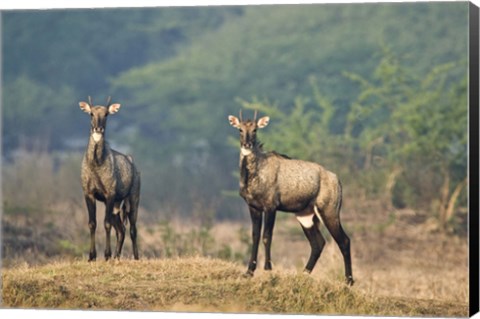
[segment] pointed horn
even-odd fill
[[[242,111],[240,108],[239,115],[240,122],[243,122],[242,115]]]
[[[256,122],[258,110],[255,110],[254,114],[254,118],[253,121]]]
[[[106,107],[108,108],[110,105],[111,101],[111,97],[110,95],[107,99]]]
[[[88,96],[88,100],[91,107],[93,106],[92,100],[91,96]]]

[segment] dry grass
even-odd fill
[[[129,260],[89,263],[83,260],[74,262],[59,262],[48,265],[34,267],[26,266],[5,270],[2,275],[3,283],[3,306],[27,308],[147,310],[213,312],[255,312],[278,313],[392,315],[466,316],[468,307],[462,304],[404,298],[385,298],[367,294],[357,287],[349,288],[340,281],[319,279],[292,271],[278,270],[271,272],[259,271],[254,278],[243,278],[243,266],[223,261],[197,257],[162,260],[151,260],[133,261]]]
[[[308,259],[309,245],[293,215],[280,213],[277,218],[272,249],[274,272],[263,272],[263,248],[259,254],[259,268],[254,279],[246,280],[241,275],[246,269],[247,245],[239,239],[241,233],[249,237],[250,223],[227,222],[215,223],[209,234],[213,240],[209,251],[217,251],[227,243],[234,255],[244,257],[234,263],[211,259],[193,258],[163,258],[160,226],[140,224],[139,234],[143,260],[139,262],[130,261],[131,256],[130,241],[125,242],[124,258],[119,262],[99,262],[91,264],[80,258],[54,262],[46,258],[42,267],[15,261],[4,262],[3,277],[3,306],[19,307],[82,309],[160,310],[173,311],[301,313],[430,316],[466,316],[468,301],[468,246],[465,238],[445,234],[436,230],[434,223],[427,219],[420,222],[413,220],[420,218],[415,212],[397,211],[393,220],[387,215],[375,215],[377,219],[372,221],[371,216],[354,214],[347,210],[342,217],[352,240],[352,254],[355,285],[351,290],[343,286],[343,261],[337,246],[323,229],[327,244],[311,276],[298,275]],[[172,220],[171,225],[179,234],[187,234],[194,226]],[[86,232],[84,211],[75,214],[81,222],[75,224]],[[98,236],[100,256],[103,248],[104,236],[100,229]],[[86,235],[82,243],[89,242]],[[17,220],[19,228],[23,224]]]
[[[435,230],[433,222],[428,220],[422,223],[415,223],[410,220],[419,216],[412,213],[397,211],[394,222],[388,222],[389,218],[385,216],[385,221],[378,221],[365,228],[355,229],[347,226],[369,225],[368,222],[356,220],[357,216],[344,214],[352,220],[345,220],[344,224],[352,240],[352,262],[356,289],[366,294],[384,297],[412,298],[468,304],[468,239],[445,234]],[[275,269],[290,271],[301,271],[308,260],[310,247],[300,227],[293,216],[285,214],[277,219],[272,247],[272,256]],[[343,260],[338,248],[325,229],[321,231],[327,239],[327,243],[311,276],[321,281],[343,280]],[[233,238],[241,227],[246,227],[250,232],[249,223],[245,225],[217,224],[212,231],[216,238],[221,238],[223,242],[239,242]],[[259,253],[259,267],[263,266],[263,246]],[[239,251],[246,255],[244,251],[239,246]]]

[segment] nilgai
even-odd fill
[[[115,254],[115,259],[120,257],[125,235],[125,225],[128,219],[130,226],[130,234],[132,242],[134,258],[138,260],[137,233],[136,225],[140,193],[140,175],[131,156],[127,156],[110,148],[105,139],[105,133],[107,117],[118,112],[121,105],[117,103],[110,104],[111,98],[108,98],[106,106],[93,106],[90,96],[88,102],[79,102],[80,108],[91,116],[91,124],[90,135],[87,148],[82,162],[81,175],[82,186],[89,216],[90,244],[89,261],[94,261],[96,257],[95,235],[96,227],[96,200],[103,202],[105,206],[105,215],[104,224],[106,235],[105,259],[107,260],[111,257],[110,234],[112,225],[115,229],[117,240]]]
[[[265,116],[256,121],[257,114],[256,110],[253,120],[243,120],[240,110],[240,118],[230,115],[228,118],[231,125],[240,131],[240,195],[248,205],[252,222],[252,236],[253,240],[251,254],[246,275],[253,276],[257,262],[257,256],[263,217],[265,215],[265,223],[263,231],[263,242],[265,246],[265,270],[272,270],[271,251],[272,234],[277,210],[294,213],[311,245],[311,253],[304,271],[309,274],[313,269],[326,243],[319,229],[320,220],[324,223],[338,245],[343,256],[344,262],[346,282],[351,286],[354,282],[352,274],[350,250],[350,240],[342,228],[339,216],[342,202],[342,186],[337,176],[316,163],[293,159],[275,152],[264,152],[261,144],[257,139],[257,130],[266,127],[269,122],[269,117]]]

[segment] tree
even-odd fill
[[[335,172],[339,172],[355,183],[368,194],[375,197],[379,196],[388,211],[395,206],[406,206],[433,211],[444,229],[453,215],[455,206],[466,184],[467,168],[467,84],[466,79],[467,65],[465,60],[437,65],[424,74],[418,74],[409,68],[387,46],[381,49],[381,59],[371,75],[365,76],[347,72],[343,74],[360,87],[358,95],[352,99],[348,112],[342,112],[329,99],[322,95],[314,78],[310,79],[312,91],[310,96],[298,96],[289,111],[275,103],[255,99],[251,102],[239,100],[245,109],[256,109],[272,116],[272,124],[268,135],[264,134],[267,148],[294,157],[318,162]],[[345,122],[343,133],[335,127],[337,122]]]
[[[386,200],[391,203],[396,182],[402,175],[410,181],[408,188],[411,194],[428,195],[429,191],[422,189],[422,183],[418,179],[422,170],[430,172],[434,199],[439,202],[438,215],[441,226],[445,227],[448,220],[452,217],[455,204],[462,189],[466,182],[467,170],[467,116],[468,112],[466,83],[467,65],[465,60],[442,64],[434,67],[423,77],[417,76],[413,71],[402,65],[400,60],[389,49],[384,49],[384,56],[370,80],[355,74],[346,74],[349,78],[360,84],[362,91],[352,105],[345,134],[348,139],[356,138],[360,146],[366,153],[364,169],[370,169],[372,152],[384,158],[388,175],[385,180]]]
[[[53,146],[63,145],[64,139],[64,135],[73,121],[65,120],[69,118],[69,101],[73,101],[71,88],[65,87],[61,87],[55,90],[43,84],[35,82],[24,76],[20,76],[15,81],[6,84],[3,96],[3,132],[2,143],[3,148],[9,150],[14,149],[21,144],[25,147],[29,148],[33,145],[42,145],[44,151]]]

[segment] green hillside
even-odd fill
[[[240,108],[257,109],[272,116],[271,124],[260,136],[268,149],[322,163],[347,179],[345,184],[373,195],[391,192],[395,205],[426,209],[445,204],[466,176],[466,100],[468,2],[434,3],[337,4],[86,10],[18,11],[2,12],[4,48],[3,143],[5,157],[10,161],[16,149],[76,152],[84,148],[89,121],[78,108],[78,102],[92,95],[95,103],[103,103],[109,94],[123,105],[121,112],[109,120],[108,138],[113,145],[134,154],[144,176],[142,205],[152,212],[162,206],[163,215],[197,215],[221,218],[238,218],[243,204],[236,193],[237,150],[234,131],[225,119],[228,114],[237,114]],[[445,159],[421,180],[433,186],[429,194],[422,193],[418,171],[437,158],[446,153]],[[435,198],[435,189],[446,189],[444,198]],[[376,168],[369,164],[382,162],[381,167],[373,172],[365,168]],[[441,169],[441,179],[433,176]],[[467,199],[461,192],[459,201]],[[392,186],[385,188],[390,178]]]
[[[161,160],[152,165],[158,170],[157,181],[167,180],[177,186],[182,194],[198,183],[200,198],[209,198],[218,195],[206,192],[200,187],[207,178],[212,189],[236,189],[236,182],[232,179],[225,179],[237,165],[224,166],[225,162],[236,164],[236,149],[227,146],[225,135],[236,134],[226,123],[227,114],[236,114],[245,100],[275,105],[276,109],[267,108],[278,137],[283,143],[265,144],[287,154],[324,163],[339,161],[324,152],[318,156],[308,156],[315,153],[292,145],[285,145],[287,132],[294,130],[316,130],[315,125],[322,125],[327,134],[314,136],[307,144],[310,148],[321,141],[334,140],[329,134],[343,134],[357,97],[363,87],[346,75],[355,74],[373,82],[380,81],[378,66],[388,51],[407,75],[406,86],[414,87],[430,75],[435,67],[452,62],[457,64],[448,70],[447,87],[462,81],[466,73],[466,6],[459,4],[438,5],[423,3],[407,5],[401,4],[270,6],[246,8],[243,15],[202,36],[174,58],[128,71],[112,82],[115,92],[126,97],[135,108],[135,120],[142,123],[137,132],[136,151]],[[309,122],[304,114],[318,105],[318,95],[332,105],[331,119]],[[305,111],[298,115],[300,127],[278,120],[283,114],[288,114],[300,99]],[[172,162],[177,164],[174,176],[185,176],[189,184],[181,184],[171,177]],[[182,202],[167,190],[159,196]],[[383,96],[393,103],[395,90]],[[304,136],[296,134],[296,144],[301,143]],[[222,209],[229,210],[229,202],[223,201]],[[466,118],[457,122],[466,127]],[[366,145],[375,138],[367,136]],[[357,156],[352,162],[364,161]],[[262,108],[256,102],[251,108]],[[346,167],[330,167],[338,171]],[[396,81],[393,73],[390,80]]]
[[[165,115],[146,120],[143,112],[137,115],[138,120],[146,124],[141,128],[151,133],[177,137],[171,130],[189,134],[206,138],[214,145],[224,142],[221,132],[226,132],[224,122],[225,115],[240,108],[235,98],[250,100],[254,97],[278,103],[282,109],[289,109],[298,96],[312,96],[310,80],[314,77],[321,91],[331,99],[340,112],[344,112],[358,90],[357,86],[344,76],[344,72],[358,73],[365,76],[370,74],[381,58],[381,46],[387,46],[411,68],[423,76],[435,65],[465,59],[467,38],[465,31],[466,4],[444,4],[440,5],[421,3],[417,4],[314,5],[248,7],[241,18],[233,19],[220,28],[201,37],[172,59],[133,69],[112,82],[119,94],[131,95],[132,104],[151,115]],[[458,69],[456,75],[460,75],[466,69]],[[191,121],[199,123],[192,128]]]

